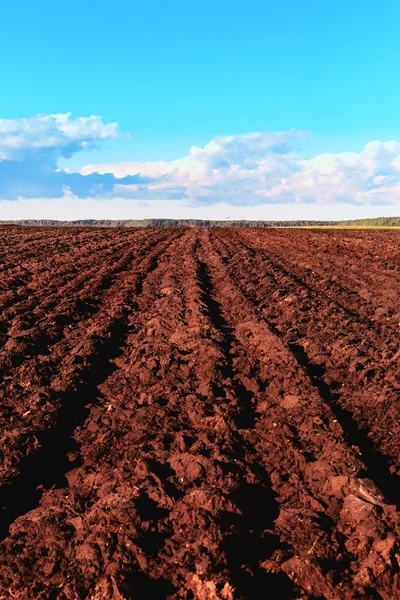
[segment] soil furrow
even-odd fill
[[[242,459],[252,457],[259,481],[258,485],[244,487],[238,491],[237,497],[241,499],[241,515],[236,526],[236,532],[226,540],[227,551],[232,580],[236,590],[242,597],[254,600],[264,594],[272,594],[276,597],[284,599],[293,597],[293,588],[283,573],[269,573],[261,567],[261,563],[269,559],[281,546],[278,536],[273,533],[274,522],[280,511],[267,472],[258,466],[258,457],[249,443],[242,437],[239,442],[243,450]],[[224,318],[219,302],[215,299],[212,281],[207,264],[197,257],[199,279],[201,283],[202,297],[206,307],[206,314],[217,331],[222,334],[220,345],[226,363],[221,370],[224,378],[230,380],[238,405],[233,411],[233,419],[239,430],[254,429],[256,415],[252,392],[242,384],[235,373],[233,359],[234,346],[239,344]],[[263,539],[264,533],[267,529],[269,534]]]
[[[254,256],[265,259],[265,265],[272,274],[278,278],[283,277],[285,281],[292,280],[297,290],[303,290],[307,293],[307,297],[314,301],[321,297],[329,300],[331,309],[335,310],[337,318],[349,318],[356,321],[359,327],[363,326],[366,330],[371,332],[371,342],[375,341],[372,332],[381,338],[390,338],[398,331],[397,322],[393,324],[386,319],[387,311],[383,312],[384,322],[376,318],[376,309],[370,310],[368,302],[355,293],[343,287],[341,278],[334,281],[322,278],[314,272],[314,262],[308,262],[307,266],[299,268],[298,263],[290,262],[275,249],[268,250],[255,248],[250,244],[245,243],[246,252],[250,252]]]
[[[314,365],[323,368],[331,396],[336,397],[343,409],[350,413],[360,429],[371,433],[380,453],[394,460],[400,469],[400,450],[399,439],[396,435],[399,413],[396,400],[399,388],[398,366],[393,358],[398,347],[397,336],[378,338],[376,333],[347,316],[336,314],[329,300],[320,295],[313,297],[307,289],[302,295],[278,265],[261,259],[253,253],[252,257],[246,252],[246,273],[241,275],[240,285],[242,290],[252,301],[270,325],[281,331],[286,341],[307,347],[307,352]],[[230,272],[237,274],[233,259],[229,265]],[[369,402],[371,397],[378,398],[376,403]],[[385,381],[385,386],[379,384],[383,377]],[[376,422],[382,423],[382,427],[376,428]],[[261,272],[263,276],[261,280],[256,274]]]
[[[76,293],[85,282],[98,272],[98,266],[108,255],[112,254],[109,260],[115,261],[122,253],[127,252],[128,240],[110,244],[106,237],[101,245],[90,249],[81,251],[77,243],[72,246],[73,251],[77,254],[77,259],[69,253],[65,256],[48,257],[38,264],[26,263],[18,267],[19,273],[23,267],[26,279],[20,293],[16,294],[14,290],[8,288],[1,306],[3,318],[3,327],[8,328],[8,338],[18,333],[18,326],[21,331],[28,330],[40,317],[40,313],[53,308],[61,297],[69,298],[70,303]],[[97,265],[91,272],[90,265],[95,263]],[[58,276],[54,277],[54,267]],[[6,334],[2,343],[6,343]],[[17,321],[17,326],[15,329],[15,321]],[[5,281],[5,287],[9,287]]]
[[[41,435],[38,450],[22,459],[18,466],[18,476],[13,480],[12,485],[6,486],[1,490],[1,503],[4,508],[0,515],[0,543],[8,534],[11,523],[18,517],[33,509],[38,503],[44,489],[48,489],[54,486],[61,487],[65,482],[65,474],[72,466],[68,454],[74,452],[76,445],[73,438],[73,433],[79,423],[85,419],[88,413],[87,406],[94,402],[98,394],[98,386],[112,373],[114,366],[110,361],[119,355],[121,346],[126,336],[126,314],[111,321],[108,331],[104,332],[104,337],[96,347],[96,355],[87,373],[82,373],[82,383],[72,392],[65,392],[57,394],[57,398],[53,400],[53,404],[60,407],[50,429]]]
[[[349,411],[341,407],[338,403],[338,394],[333,395],[323,377],[324,371],[321,366],[312,364],[303,346],[292,343],[288,343],[289,347],[299,364],[304,367],[311,381],[319,391],[322,398],[329,406],[346,435],[349,444],[358,448],[361,459],[366,467],[365,476],[374,481],[375,485],[386,497],[389,502],[396,505],[400,511],[400,478],[391,472],[389,459],[378,451],[374,446],[373,441],[365,430],[360,429]],[[272,325],[271,330],[275,330]]]
[[[340,287],[348,292],[355,292],[361,301],[370,303],[383,319],[389,313],[384,310],[386,306],[389,310],[398,309],[399,283],[399,256],[396,232],[375,232],[374,239],[367,239],[362,232],[348,232],[344,237],[342,232],[321,232],[305,233],[293,232],[290,237],[277,230],[268,245],[259,238],[260,244],[254,244],[249,237],[244,235],[253,248],[269,248],[269,250],[278,251],[279,256],[289,262],[292,268],[299,272],[299,268],[311,275],[317,274],[320,278],[332,283],[340,281]],[[364,267],[368,259],[368,270]]]
[[[354,481],[352,493],[348,496],[344,495],[344,506],[346,506],[347,502],[352,502],[351,497],[357,494],[357,486],[362,490],[364,485],[368,485],[373,482],[367,479],[363,480],[365,473],[362,464],[358,464],[357,453],[357,448],[356,453],[349,447],[347,451],[344,444],[346,437],[342,438],[342,442],[337,436],[337,428],[335,425],[330,434],[333,438],[337,438],[333,445],[329,447],[328,454],[332,456],[337,455],[338,451],[342,453],[342,467],[338,472],[328,468],[328,463],[326,463],[326,455],[327,447],[325,442],[325,448],[323,447],[318,451],[318,443],[314,443],[313,455],[312,462],[308,465],[306,463],[302,465],[298,463],[298,459],[292,466],[288,467],[288,471],[292,472],[304,469],[304,480],[313,490],[313,496],[306,501],[310,503],[308,509],[304,508],[303,512],[309,512],[313,505],[315,506],[315,501],[319,498],[320,504],[321,502],[319,511],[321,515],[325,512],[325,520],[329,523],[334,518],[335,521],[336,509],[333,514],[330,507],[327,512],[327,507],[332,505],[332,490],[330,490],[329,485],[324,487],[320,487],[319,477],[316,477],[318,470],[322,468],[321,474],[324,473],[324,478],[329,481],[331,478],[334,488],[336,485],[335,481]],[[296,435],[294,440],[293,437],[293,425],[296,429],[295,421],[294,423],[292,419],[292,426],[284,425],[289,412],[293,420],[293,414],[292,412],[297,402],[301,402],[297,395],[301,388],[295,379],[292,384],[295,390],[297,386],[296,396],[290,395],[288,397],[284,397],[282,401],[278,400],[285,408],[284,413],[281,417],[276,414],[273,403],[265,414],[269,414],[270,419],[275,417],[277,421],[272,424],[268,420],[268,426],[265,421],[263,422],[261,415],[258,422],[259,438],[255,437],[255,439],[262,439],[265,437],[265,433],[269,430],[273,433],[273,426],[279,426],[279,419],[283,417],[281,427],[289,433],[289,437],[285,438],[284,446],[280,449],[275,446],[272,452],[277,453],[278,457],[282,460],[282,456],[285,451],[290,454],[290,450],[291,444],[293,449],[293,456],[299,455],[299,451],[303,446],[303,453],[308,463],[309,461],[309,451],[311,448],[307,449],[307,446],[304,446],[304,442],[307,438],[307,434],[304,438],[306,422],[302,422],[300,428],[297,432],[301,436]],[[253,334],[260,329],[260,335],[263,330],[252,324],[251,317],[251,310],[245,307],[245,303],[243,300],[236,300],[237,297],[237,292],[233,291],[228,291],[229,289],[234,290],[229,282],[223,279],[223,268],[222,263],[218,264],[218,260],[217,263],[214,267],[215,276],[220,279],[219,287],[222,284],[221,298],[225,298],[229,304],[230,310],[231,312],[233,308],[233,313],[239,320],[239,325],[236,329],[240,335],[240,329],[242,329],[241,346],[249,344],[251,338],[248,338],[249,333],[243,338],[243,330],[253,331]],[[348,593],[346,590],[346,570],[348,578],[352,570],[352,565],[346,564],[346,560],[342,560],[334,562],[332,556],[329,560],[326,556],[322,561],[321,559],[319,568],[322,568],[323,564],[333,570],[333,574],[336,569],[337,577],[340,573],[341,577],[336,581],[340,581],[342,588],[339,598],[347,597]],[[310,430],[315,430],[315,426],[312,421],[322,427],[324,422],[326,423],[326,410],[323,409],[323,404],[316,397],[316,401],[319,405],[318,414],[319,416],[312,418],[310,422]],[[398,516],[395,514],[390,506],[386,506],[385,511],[388,519],[386,527],[390,531],[396,522],[395,528],[396,527],[398,531]],[[321,550],[320,541],[323,545],[326,537],[326,531],[320,529],[319,534],[317,529],[315,534],[316,544],[312,551],[323,555],[325,551]],[[300,558],[300,561],[288,560],[285,567],[294,568],[295,572],[298,568],[305,569],[305,562],[309,562],[309,558],[307,556],[309,550],[308,546],[305,559]],[[324,597],[336,597],[332,589],[329,592],[325,581],[321,588],[319,587],[320,591],[323,591]],[[340,547],[343,542],[340,542],[340,536],[342,531],[346,531],[343,527],[344,523],[337,522],[338,531],[337,531],[339,536],[336,543],[338,543]],[[337,494],[341,488],[337,488],[333,495],[336,498],[334,502],[339,502],[339,507],[343,500],[343,496]],[[250,321],[250,323],[240,324],[240,317],[241,309]],[[243,365],[250,363],[250,356],[241,362],[241,370],[245,375],[246,371]],[[378,498],[382,498],[377,488],[374,485],[370,492]],[[273,467],[273,478],[275,482],[279,481],[277,477],[276,465],[269,465],[269,468]],[[274,340],[268,340],[268,332],[264,330],[264,340],[274,346]],[[348,519],[348,517],[342,514],[346,512],[344,507],[339,513],[341,517],[341,522],[344,518]],[[283,516],[285,511],[281,512],[278,522],[282,521],[283,524],[285,520]],[[254,353],[255,349],[256,338],[251,344],[252,354]],[[288,371],[288,364],[283,363],[282,367],[282,371]],[[264,406],[267,402],[258,400],[261,406],[263,406],[262,415],[265,410]],[[385,527],[381,532],[382,539],[386,539]],[[329,529],[332,535],[336,532],[330,525]],[[281,390],[285,389],[280,382],[277,387]],[[267,426],[266,430],[259,429],[261,422],[264,427]],[[261,392],[255,392],[254,398],[258,398]],[[381,588],[382,582],[376,583],[377,589]],[[280,501],[281,509],[285,507],[285,502]],[[361,549],[361,556],[357,557],[360,561],[362,558],[364,550]],[[338,420],[330,418],[330,420],[333,425]],[[303,502],[305,498],[304,491],[307,493],[307,489],[302,491]],[[343,473],[343,466],[347,464],[350,466],[350,470],[347,466]],[[317,590],[321,582],[318,583],[318,578],[317,576],[316,588]],[[283,358],[284,347],[281,350],[281,361]],[[227,310],[228,305],[224,301],[224,310]],[[250,381],[252,371],[250,369],[249,376],[247,381]],[[293,489],[289,497],[296,495]],[[335,537],[332,537],[329,544],[331,546]],[[315,431],[314,436],[318,436],[322,434]],[[365,585],[364,592],[366,594],[366,591],[369,586]],[[383,597],[392,597],[387,595],[387,592],[385,592]],[[289,349],[287,349],[285,354],[290,355]],[[294,509],[289,509],[288,514],[292,513]],[[344,458],[343,451],[347,454],[347,458]],[[306,382],[303,383],[303,388],[307,389],[305,386]],[[321,442],[325,439],[323,437],[319,439]],[[365,595],[362,597],[373,597],[373,595],[369,596]],[[237,273],[236,273],[235,282],[237,282]],[[289,405],[293,406],[292,411],[289,407]],[[301,558],[302,551],[298,552]],[[318,437],[316,437],[315,442],[318,442]],[[239,304],[235,305],[235,299]],[[294,378],[296,377],[294,372],[292,376]],[[271,373],[269,373],[269,379],[271,379]],[[257,389],[253,383],[253,389]],[[314,573],[314,577],[316,577],[318,573]],[[354,586],[354,582],[348,585]],[[311,389],[308,393],[310,398]],[[273,444],[277,444],[275,439]],[[300,485],[297,481],[296,486]],[[312,479],[310,482],[310,473]],[[359,578],[359,583],[361,582],[361,578]],[[339,449],[341,445],[343,449]],[[314,487],[316,483],[318,487]],[[276,351],[279,352],[278,347]],[[298,528],[297,529],[297,533],[299,533]],[[305,439],[303,441],[300,438]],[[329,470],[331,473],[329,476]],[[273,387],[271,391],[273,392]],[[310,412],[311,407],[309,407]],[[321,455],[321,450],[323,451]],[[315,528],[316,523],[314,523]],[[348,529],[346,533],[348,534]]]
[[[106,263],[99,268],[98,264],[91,269],[87,269],[79,276],[71,274],[67,279],[74,279],[64,284],[61,273],[56,274],[61,280],[58,286],[53,283],[54,291],[44,289],[39,294],[43,301],[38,305],[36,301],[36,296],[29,296],[29,300],[18,307],[17,317],[8,332],[9,342],[0,354],[0,373],[20,365],[26,360],[30,360],[36,355],[50,353],[53,345],[63,337],[66,326],[71,327],[96,313],[99,308],[102,296],[110,289],[114,282],[115,277],[129,268],[130,264],[155,243],[151,241],[146,245],[145,241],[134,252],[126,242],[119,252],[113,253]],[[19,344],[14,343],[16,339],[20,340]],[[100,253],[98,260],[103,259]]]
[[[17,422],[13,421],[12,437],[7,437],[7,433],[3,430],[2,441],[7,448],[10,456],[1,473],[3,482],[13,481],[11,488],[8,493],[15,496],[14,486],[18,490],[24,483],[24,474],[32,471],[31,463],[42,465],[40,458],[48,453],[51,455],[56,449],[51,447],[48,452],[45,442],[58,444],[59,438],[53,430],[59,430],[66,440],[71,433],[65,425],[65,420],[68,414],[70,424],[74,424],[75,416],[73,411],[69,414],[69,401],[73,407],[80,404],[86,396],[87,388],[94,389],[93,377],[102,376],[102,370],[97,365],[97,361],[103,361],[103,352],[107,358],[107,347],[113,348],[114,337],[121,328],[121,324],[125,322],[127,312],[132,309],[133,297],[141,293],[142,279],[157,266],[157,258],[174,240],[173,235],[165,242],[163,238],[156,243],[152,252],[136,265],[134,273],[128,272],[124,279],[124,286],[118,293],[114,293],[110,299],[111,305],[103,305],[99,315],[94,316],[75,333],[68,342],[68,352],[60,349],[60,361],[47,387],[42,385],[38,388],[45,390],[45,407],[39,404],[40,410],[37,415],[32,406],[25,418],[29,418],[29,437],[26,436],[27,424],[22,422],[20,426],[20,435],[15,436],[18,431]],[[22,475],[19,470],[20,461],[25,456]],[[41,415],[42,407],[46,409],[46,419]],[[35,483],[41,476],[34,476]],[[41,471],[46,472],[45,464]],[[38,459],[34,458],[39,450]],[[59,453],[64,453],[60,447]],[[16,475],[18,480],[13,482]],[[3,518],[7,523],[9,519]]]
[[[346,435],[349,444],[357,447],[365,467],[365,476],[374,481],[375,485],[386,497],[388,501],[399,508],[400,486],[400,477],[393,473],[390,459],[375,448],[372,440],[365,429],[361,429],[353,417],[351,412],[337,403],[341,395],[331,389],[324,379],[325,368],[319,364],[313,364],[303,345],[291,341],[290,337],[286,344],[300,365],[304,367],[312,383],[318,390],[322,398],[331,409]],[[283,334],[275,320],[267,320],[264,311],[260,312],[258,301],[254,306],[256,313],[266,321],[270,330],[279,337],[287,340],[287,336]],[[252,301],[253,295],[246,294],[246,288],[239,284],[247,299]]]
[[[286,600],[392,600],[400,595],[400,514],[397,501],[398,475],[394,469],[398,443],[395,309],[389,283],[398,259],[395,234],[355,232],[213,229],[84,231],[11,228],[2,239],[3,268],[16,296],[27,297],[31,288],[36,298],[8,312],[14,320],[10,339],[17,338],[20,309],[26,306],[28,320],[55,342],[42,348],[32,337],[32,353],[19,365],[11,365],[2,386],[0,448],[3,516],[0,564],[0,598],[28,600],[130,600],[137,597],[158,600],[257,600],[262,597]],[[382,289],[375,299],[361,296],[363,266]],[[60,274],[44,272],[48,252]],[[81,271],[75,282],[70,260],[78,260]],[[68,324],[51,325],[57,315],[68,318]],[[390,310],[375,315],[377,302]],[[367,265],[375,257],[383,262],[381,275],[378,264]],[[18,262],[13,245],[22,256]]]
[[[114,372],[102,388],[108,398],[102,407],[93,408],[86,427],[81,428],[78,439],[86,440],[90,428],[92,441],[81,447],[82,467],[68,475],[69,491],[60,492],[58,497],[83,493],[89,483],[91,490],[88,495],[95,497],[84,504],[96,515],[101,509],[100,499],[104,493],[99,492],[104,486],[111,492],[110,483],[115,476],[112,471],[119,470],[117,490],[130,490],[131,500],[149,524],[150,530],[147,534],[137,532],[138,542],[132,542],[130,551],[140,564],[139,572],[152,574],[150,580],[154,583],[167,574],[173,586],[181,590],[176,592],[176,597],[187,597],[185,589],[192,589],[196,596],[209,590],[221,593],[221,598],[232,598],[231,585],[227,579],[227,568],[235,573],[239,568],[237,560],[245,560],[254,569],[260,568],[251,562],[251,542],[271,547],[272,539],[257,540],[260,527],[247,511],[241,517],[241,506],[246,506],[246,496],[250,493],[265,499],[270,497],[268,490],[262,495],[264,487],[257,484],[240,484],[239,474],[220,471],[224,463],[238,466],[245,451],[241,448],[241,438],[235,434],[235,423],[229,416],[232,410],[229,401],[214,396],[212,390],[222,388],[223,375],[221,371],[226,368],[224,355],[214,349],[208,338],[210,329],[207,316],[202,316],[202,304],[199,300],[200,289],[196,287],[196,264],[190,254],[183,261],[183,272],[173,277],[178,261],[173,262],[171,277],[162,283],[155,300],[158,308],[149,312],[148,297],[152,302],[153,292],[149,285],[154,285],[158,280],[150,277],[139,302],[140,317],[136,333],[130,331],[124,353],[118,361],[120,369]],[[138,434],[143,432],[145,439],[140,434],[135,446],[131,437],[129,454],[139,452],[133,463],[134,470],[125,475],[119,463],[119,447],[132,428],[125,430],[128,420],[115,421],[112,429],[114,433],[109,442],[103,437],[101,446],[92,439],[97,434],[93,423],[100,423],[103,418],[113,419],[125,412],[134,418]],[[193,381],[187,379],[185,363],[169,363],[165,345],[174,328],[176,321],[180,323],[179,337],[175,337],[175,344],[189,344],[186,359],[193,353]],[[120,570],[93,585],[97,589],[107,589],[113,577],[119,590],[127,590],[138,575],[134,565],[126,569],[121,566]],[[201,379],[196,383],[196,370],[200,376],[205,366],[198,360],[198,349],[188,350],[194,342],[200,350],[205,343],[208,347],[209,363],[207,367],[217,380],[205,385],[212,394],[210,398],[199,388]],[[88,466],[94,462],[88,459],[96,453],[95,464],[101,464],[103,473],[107,473],[107,446],[113,439],[113,468],[102,484],[99,473],[96,478],[97,483],[94,488]],[[152,360],[140,358],[147,344],[143,347],[140,339],[156,322],[163,314],[171,321],[165,330],[156,328],[148,352]],[[124,393],[122,400],[116,400],[115,395],[121,387],[126,364],[129,369],[131,383]],[[220,491],[216,483],[215,476],[227,486],[234,489],[235,504]],[[204,537],[203,546],[198,546],[198,525],[208,523],[208,541]],[[196,410],[202,410],[202,404],[206,404],[209,415],[203,424],[195,418]],[[217,561],[222,569],[213,579],[207,579],[210,570]],[[229,514],[213,517],[212,506],[226,508]],[[134,391],[134,372],[146,386]],[[286,575],[273,576],[260,572],[263,580],[285,579]],[[207,336],[201,341],[198,330],[199,318]],[[221,416],[213,415],[216,409],[222,413],[230,426],[220,422]],[[181,399],[182,392],[193,399],[188,406]],[[155,421],[162,425],[160,435],[150,425]],[[203,571],[191,570],[190,565],[194,559]],[[160,370],[165,370],[162,388],[158,382]],[[184,240],[180,256],[185,255],[189,244]],[[171,442],[168,437],[176,438],[175,452],[171,453]],[[49,502],[54,503],[55,492],[48,492]],[[224,534],[231,540],[225,552]],[[136,481],[142,491],[139,495],[134,490]],[[181,385],[183,391],[173,391],[176,384]],[[250,535],[247,529],[250,521],[254,530]],[[174,378],[166,374],[171,370],[177,374]],[[166,405],[165,394],[170,394],[171,399]],[[197,436],[193,439],[194,445],[189,441],[197,429]],[[127,413],[128,404],[137,408]],[[110,532],[119,530],[114,523]],[[257,590],[261,584],[261,580],[254,584]],[[180,402],[180,409],[177,413],[176,402]],[[220,441],[217,446],[214,440],[216,435]],[[79,585],[79,578],[76,574],[75,585]],[[165,593],[151,597],[167,597]],[[182,297],[177,286],[182,285]],[[151,498],[156,505],[151,510]],[[73,485],[74,480],[79,483],[79,488]],[[167,582],[159,584],[167,589]],[[218,462],[212,457],[217,452]],[[215,554],[215,543],[220,552]],[[181,426],[176,429],[177,418]],[[220,333],[216,330],[215,334],[219,339]],[[249,556],[242,552],[247,548]],[[211,503],[205,513],[207,502]],[[164,412],[155,412],[156,407]],[[122,531],[128,532],[124,524]],[[185,451],[182,445],[189,445]],[[235,520],[235,510],[239,514]],[[86,545],[91,537],[86,537]],[[141,555],[137,545],[142,548]],[[216,383],[222,376],[221,383]],[[196,400],[195,390],[199,396]]]

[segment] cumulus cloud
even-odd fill
[[[118,127],[116,123],[104,123],[100,116],[81,117],[72,120],[71,113],[51,115],[39,115],[29,118],[12,120],[0,119],[0,198],[14,199],[20,197],[62,197],[64,188],[70,188],[78,197],[97,196],[111,192],[117,180],[112,173],[102,175],[95,173],[85,178],[81,173],[72,173],[57,168],[57,160],[62,157],[69,158],[76,152],[93,150],[101,141],[118,136]],[[127,185],[150,180],[139,175],[130,175],[122,181]]]
[[[199,203],[208,204],[223,202],[233,205],[252,205],[264,203],[307,203],[326,204],[335,203],[364,204],[392,204],[400,201],[400,143],[395,141],[384,142],[372,141],[359,153],[349,152],[334,154],[321,154],[305,161],[292,147],[308,134],[292,130],[287,132],[263,132],[232,136],[217,137],[202,148],[192,147],[187,157],[169,162],[124,163],[101,165],[88,165],[82,169],[81,174],[112,173],[119,179],[134,173],[152,177],[153,181],[144,187],[132,186],[125,189],[126,197],[139,198],[167,199],[176,194],[176,198],[187,198],[194,204]],[[120,181],[113,190],[123,196],[124,184]]]
[[[62,157],[69,157],[76,152],[89,151],[102,141],[119,135],[117,123],[106,123],[98,116],[71,118],[71,113],[61,115],[42,115],[20,120],[0,120],[0,198],[11,200],[19,198],[53,198],[64,197],[66,193],[76,198],[114,199],[119,198],[149,202],[180,200],[193,209],[212,205],[247,206],[291,204],[308,205],[397,205],[400,201],[400,141],[371,141],[361,152],[323,153],[306,160],[300,155],[298,147],[309,133],[295,130],[279,132],[257,132],[238,135],[218,136],[202,147],[193,146],[186,156],[170,161],[127,162],[115,164],[89,164],[79,172],[71,172],[57,168],[57,160]]]
[[[17,161],[33,155],[38,156],[67,157],[71,157],[73,153],[83,150],[89,150],[96,147],[97,142],[117,136],[118,132],[117,123],[104,124],[100,116],[81,117],[71,120],[71,113],[64,114],[38,115],[29,118],[17,119],[0,119],[0,160],[6,160]]]
[[[188,156],[169,162],[124,163],[86,166],[81,171],[83,175],[112,172],[116,177],[123,177],[135,173],[153,177],[154,181],[147,187],[146,197],[160,198],[164,195],[169,198],[171,190],[194,202],[212,203],[222,201],[234,204],[258,202],[255,195],[260,179],[271,186],[279,181],[289,170],[294,173],[298,168],[292,148],[293,143],[305,137],[305,132],[292,130],[287,132],[259,132],[237,135],[216,137],[202,148],[195,146],[191,148]],[[135,190],[131,189],[126,191],[130,197],[139,197],[139,192],[143,194],[143,188],[136,194]],[[117,189],[121,193],[121,183]]]

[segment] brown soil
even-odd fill
[[[390,600],[400,597],[400,406],[399,402],[400,232],[379,231],[216,229],[41,229],[2,226],[1,230],[0,297],[0,500],[1,516],[0,599],[62,600],[195,599],[204,600],[269,599]]]

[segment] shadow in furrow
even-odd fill
[[[233,366],[232,347],[238,343],[222,314],[220,303],[213,296],[213,288],[209,272],[206,264],[197,257],[198,269],[198,277],[202,286],[201,298],[207,308],[207,315],[214,327],[221,332],[223,339],[219,344],[223,352],[225,358],[226,364],[221,370],[223,377],[231,380],[234,391],[239,403],[239,414],[234,418],[235,422],[239,429],[250,429],[254,427],[255,423],[255,411],[252,402],[253,394],[246,389],[236,378]]]
[[[121,591],[124,593],[124,596],[120,596],[128,599],[137,600],[165,600],[171,597],[177,592],[177,588],[171,582],[164,578],[153,579],[148,575],[138,570],[133,570],[129,576],[127,576]]]
[[[249,484],[244,481],[240,486],[230,497],[240,510],[242,514],[224,513],[221,519],[221,528],[224,533],[224,542],[223,546],[230,572],[230,577],[235,590],[235,598],[250,600],[257,600],[264,597],[278,598],[282,600],[288,600],[295,597],[295,585],[284,572],[270,573],[263,568],[260,563],[261,556],[265,559],[272,556],[273,552],[282,546],[278,536],[271,531],[279,514],[279,505],[275,498],[276,496],[271,487],[270,480],[266,481],[266,473],[261,484]]]
[[[353,444],[359,447],[361,454],[361,458],[366,467],[365,476],[372,480],[385,496],[390,503],[395,505],[400,510],[400,481],[399,477],[391,474],[389,468],[390,466],[389,459],[376,449],[372,440],[368,437],[367,432],[360,429],[349,411],[340,406],[338,402],[340,395],[331,392],[329,387],[323,379],[324,371],[323,367],[313,364],[310,360],[303,346],[289,342],[289,347],[299,364],[304,367],[308,376],[313,384],[318,390],[321,397],[330,407],[337,420],[347,435],[349,443]]]

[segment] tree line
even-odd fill
[[[61,221],[53,220],[24,220],[0,221],[1,224],[7,224],[29,226],[58,226],[67,227],[71,226],[90,227],[103,227],[107,228],[120,227],[223,227],[227,226],[250,227],[309,227],[316,226],[320,227],[329,226],[368,226],[372,227],[377,226],[383,227],[400,226],[400,217],[383,217],[379,218],[338,221],[290,220],[260,221],[254,220],[218,220],[162,219],[126,220],[94,220],[96,219],[82,220]]]

